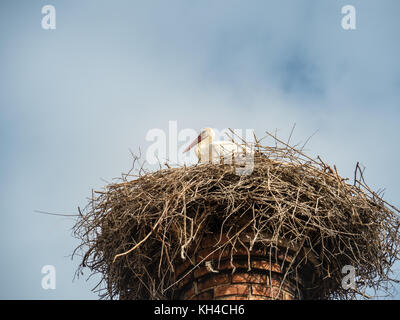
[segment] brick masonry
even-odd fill
[[[283,281],[285,270],[283,270],[284,266],[288,266],[292,258],[290,255],[278,254],[278,261],[270,261],[269,256],[262,251],[252,250],[249,256],[247,250],[244,248],[232,251],[232,246],[227,245],[224,250],[216,250],[216,241],[220,244],[228,240],[223,238],[220,242],[219,239],[207,238],[197,250],[193,261],[196,261],[197,266],[187,261],[177,266],[176,271],[177,279],[180,279],[174,298],[184,300],[268,300],[272,299],[289,300],[302,298],[301,287],[292,278],[288,277]]]

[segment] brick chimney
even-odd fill
[[[303,295],[296,284],[302,281],[286,277],[283,282],[285,271],[281,269],[289,266],[293,258],[284,250],[275,252],[272,256],[277,257],[270,262],[269,255],[259,249],[251,251],[249,256],[246,248],[237,243],[234,250],[226,237],[222,237],[221,242],[217,236],[212,236],[203,240],[194,252],[192,256],[196,263],[187,260],[176,268],[177,279],[184,278],[179,282],[178,289],[174,295],[174,299],[187,300],[265,300],[276,299],[283,300],[302,299]],[[217,247],[226,244],[223,248],[216,250]],[[194,267],[204,259],[200,266]],[[230,253],[233,249],[232,259]]]

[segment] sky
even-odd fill
[[[292,142],[303,143],[312,135],[306,150],[311,156],[319,155],[330,164],[335,164],[343,177],[352,177],[358,160],[365,168],[365,179],[374,190],[385,189],[384,199],[400,207],[398,128],[400,117],[400,43],[398,39],[400,2],[396,0],[343,0],[327,1],[305,0],[200,1],[64,0],[1,0],[0,5],[0,206],[2,220],[0,224],[0,254],[0,299],[98,299],[97,294],[91,291],[99,277],[88,278],[89,270],[81,278],[73,279],[80,259],[71,259],[71,253],[80,242],[72,236],[73,218],[42,215],[38,211],[73,214],[86,205],[93,189],[98,190],[132,166],[131,152],[145,151],[151,144],[145,136],[151,129],[160,129],[168,135],[169,121],[176,121],[178,130],[189,129],[199,131],[202,127],[252,129],[261,137],[267,129],[286,139],[295,124]],[[341,8],[352,4],[356,10],[356,30],[343,30]],[[42,29],[42,8],[52,4],[56,10],[56,29]],[[56,289],[42,288],[42,266],[53,265],[56,271]],[[390,298],[400,299],[399,291]],[[398,264],[394,270],[398,279]]]

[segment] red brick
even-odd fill
[[[270,271],[281,273],[281,269],[279,265],[274,263],[270,263],[269,261],[261,260],[255,260],[251,262],[251,264],[252,268],[257,269],[261,269],[265,270]]]
[[[252,290],[252,294],[254,295],[269,296],[271,295],[271,288],[269,286],[265,285],[257,285],[255,284],[251,286]]]
[[[279,288],[265,285],[254,284],[252,285],[251,286],[253,295],[265,296],[273,298],[278,299],[282,296],[282,289],[280,292]],[[279,293],[279,297],[278,295]]]
[[[296,288],[296,286],[292,283],[290,282],[286,279],[283,283],[281,281],[274,278],[272,278],[271,281],[271,285],[274,287],[278,288],[281,286],[281,282],[282,284],[282,289],[283,289],[289,292],[295,292]]]
[[[181,277],[176,280],[179,280],[178,284],[178,288],[180,288],[187,284],[188,283],[193,280],[192,275],[191,273],[190,273],[185,276],[179,276]]]
[[[286,257],[284,252],[283,254],[279,254],[278,257],[278,259],[283,260],[289,263],[291,263],[293,261],[293,257],[289,254],[286,254]]]
[[[232,283],[252,283],[267,284],[268,282],[268,276],[265,274],[260,274],[242,273],[236,273],[232,274]]]
[[[281,285],[281,281],[278,280],[274,278],[273,278],[269,281],[271,281],[271,285],[274,287],[279,287]]]
[[[213,295],[213,291],[211,290],[207,291],[206,291],[199,294],[193,297],[191,300],[212,300],[214,298]]]
[[[208,270],[207,267],[203,266],[205,267],[201,267],[194,270],[194,276],[195,278],[199,278],[204,275],[212,272]]]
[[[283,299],[286,300],[294,300],[294,295],[285,291],[283,291]]]
[[[242,246],[238,247],[234,247],[233,251],[234,256],[247,256],[250,254],[251,257],[257,256],[258,257],[265,257],[265,255],[264,251],[260,250],[254,250],[248,251],[248,249]]]
[[[235,295],[231,296],[224,296],[216,298],[216,300],[247,300],[250,298],[246,295],[241,296]]]
[[[189,300],[196,294],[194,286],[191,286],[187,291],[182,294],[184,295],[182,295],[184,300]]]
[[[248,300],[271,300],[273,299],[267,296],[249,296]]]
[[[178,287],[188,289],[183,292],[181,291],[180,297],[187,300],[191,299],[200,300],[204,299],[243,300],[287,299],[285,300],[297,299],[296,291],[295,280],[291,279],[287,279],[279,292],[282,274],[281,261],[285,259],[285,265],[294,258],[290,255],[285,255],[285,251],[272,252],[272,256],[278,255],[279,262],[269,261],[269,254],[258,245],[255,250],[250,251],[251,264],[249,265],[247,247],[251,238],[242,238],[244,245],[237,243],[235,248],[227,244],[228,238],[224,234],[220,242],[219,235],[211,235],[201,240],[201,242],[196,244],[196,248],[192,246],[189,251],[192,257],[192,263],[188,260],[176,265],[175,274],[177,280],[192,268],[194,270],[180,282]],[[210,271],[204,263],[209,260],[214,271],[218,269],[219,273]],[[194,269],[194,263],[202,262],[201,266]],[[231,254],[233,254],[233,261],[231,266]],[[271,278],[270,280],[270,270],[272,273]],[[225,246],[222,248],[216,248],[220,246]],[[247,273],[248,269],[252,271]],[[231,272],[235,269],[234,273]]]
[[[239,260],[240,261],[233,260],[233,263],[234,267],[239,268],[243,268],[247,270],[248,269],[248,265],[247,261]],[[226,261],[221,262],[219,268],[217,269],[222,270],[229,270],[233,269],[232,265],[230,260],[226,260]]]
[[[247,295],[251,292],[250,291],[247,285],[241,284],[230,284],[226,285],[220,286],[214,288],[214,293],[215,297],[225,296],[234,295]]]
[[[206,289],[217,286],[218,285],[229,283],[230,279],[228,274],[214,274],[210,277],[202,281],[198,281],[198,290],[201,291],[205,289]]]

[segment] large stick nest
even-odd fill
[[[266,253],[280,248],[290,252],[295,259],[286,269],[288,279],[301,272],[308,280],[307,297],[315,299],[351,299],[364,296],[372,290],[374,293],[389,289],[394,280],[390,278],[392,266],[399,258],[399,224],[398,210],[369,188],[364,180],[362,171],[357,163],[352,183],[338,175],[336,167],[331,168],[319,158],[312,159],[299,150],[274,137],[276,143],[274,147],[266,147],[257,142],[253,172],[248,175],[237,175],[232,165],[222,164],[206,164],[160,169],[155,172],[147,172],[141,167],[123,175],[120,181],[107,185],[104,190],[95,192],[74,227],[74,233],[82,242],[75,252],[83,254],[79,272],[85,267],[90,268],[92,274],[101,273],[100,294],[101,298],[140,299],[172,299],[180,280],[176,275],[176,267],[185,260],[193,261],[193,255],[197,244],[210,234],[227,236],[230,240],[230,247],[246,246],[250,255],[254,248],[264,248]],[[356,271],[355,288],[345,289],[342,284],[343,277],[342,268],[347,265],[353,266]],[[304,275],[304,266],[312,260],[312,274]],[[240,240],[243,234],[251,237],[247,244]],[[136,157],[134,167],[139,164]]]

